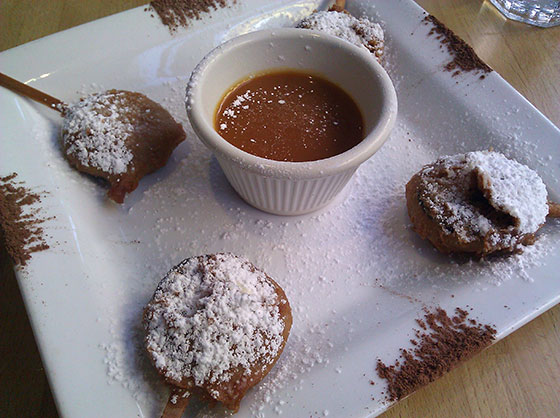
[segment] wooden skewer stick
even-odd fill
[[[7,88],[11,90],[57,111],[61,112],[66,105],[62,101],[18,81],[4,74],[0,73],[0,86]]]
[[[173,387],[168,401],[162,414],[161,418],[181,418],[184,411],[187,407],[189,403],[190,393],[185,389],[177,387]]]
[[[336,0],[335,3],[336,7],[341,9],[342,11],[345,7],[346,0]]]

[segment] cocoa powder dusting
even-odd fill
[[[200,20],[203,13],[210,13],[212,9],[215,10],[226,7],[230,1],[227,0],[156,0],[149,3],[151,9],[157,12],[163,24],[167,26],[171,32],[175,32],[178,27],[187,27],[191,19]],[[230,3],[235,3],[235,0]],[[147,11],[150,9],[144,9]]]
[[[40,202],[40,195],[31,191],[23,186],[21,182],[14,181],[18,174],[14,173],[8,176],[0,177],[0,245],[4,245],[13,262],[18,265],[25,266],[32,253],[44,250],[50,248],[43,236],[43,230],[39,225],[43,223],[46,219],[40,218],[40,209],[35,208],[24,212],[24,207]]]
[[[493,71],[486,63],[481,60],[473,49],[465,41],[460,38],[435,17],[430,14],[424,18],[425,23],[431,22],[434,26],[429,33],[429,35],[437,33],[436,39],[441,39],[441,43],[447,46],[448,50],[454,59],[445,65],[445,70],[452,72],[452,76],[459,75],[461,71],[465,71],[469,72],[474,70],[486,73]],[[484,74],[479,78],[485,78]]]
[[[455,315],[450,318],[444,309],[438,308],[432,311],[425,309],[424,318],[415,320],[421,329],[415,331],[414,349],[400,349],[400,357],[391,365],[387,365],[378,359],[376,370],[379,376],[388,381],[388,391],[385,395],[386,401],[393,401],[402,399],[419,388],[437,379],[460,363],[491,344],[495,338],[496,329],[489,325],[484,325],[472,319],[467,320],[469,313],[461,308],[456,308]]]

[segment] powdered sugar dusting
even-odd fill
[[[333,11],[318,11],[298,23],[297,27],[315,30],[335,36],[345,40],[355,45],[366,49],[374,54],[380,62],[383,55],[384,45],[384,32],[380,25],[371,21],[366,17],[356,18],[348,13]]]
[[[483,240],[485,253],[503,250],[513,251],[523,240],[526,234],[534,234],[545,221],[548,211],[546,187],[536,172],[526,166],[507,158],[502,153],[487,151],[479,151],[439,158],[435,163],[425,166],[419,173],[418,199],[425,212],[440,225],[444,233],[448,235],[452,234],[465,244]],[[494,208],[489,211],[487,204]]]
[[[284,322],[280,316],[276,291],[263,272],[255,269],[248,261],[229,254],[219,254],[215,256],[194,257],[186,260],[170,271],[160,284],[146,310],[145,325],[147,330],[146,345],[156,367],[168,378],[180,383],[184,378],[192,378],[196,385],[229,381],[234,368],[242,367],[247,375],[251,374],[251,368],[260,363],[264,365],[274,361],[283,343]]]
[[[435,163],[426,166],[420,171],[421,187],[422,191],[419,196],[422,205],[439,224],[444,226],[444,231],[448,234],[454,233],[464,242],[472,242],[481,236],[485,236],[492,228],[490,221],[470,201],[468,194],[473,185],[471,175],[472,167],[468,165],[464,154],[439,158]]]
[[[546,186],[535,171],[526,166],[495,152],[472,152],[467,154],[467,162],[477,171],[484,188],[488,192],[486,197],[495,208],[509,214],[516,219],[516,225],[521,233],[534,233],[545,221],[548,211]]]
[[[126,109],[125,92],[110,92],[92,94],[68,106],[64,114],[63,133],[63,140],[66,146],[66,153],[75,158],[83,165],[96,168],[111,174],[118,174],[126,172],[129,164],[134,156],[126,146],[126,139],[132,134],[133,126],[122,116]]]

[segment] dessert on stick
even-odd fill
[[[141,178],[165,165],[173,151],[186,137],[184,130],[163,107],[140,93],[121,90],[110,90],[103,93],[92,94],[76,102],[66,106],[63,111],[64,121],[62,131],[63,146],[66,158],[78,170],[107,180],[111,185],[107,195],[117,203],[123,203],[125,195],[135,190]]]
[[[495,253],[509,253],[521,251],[523,245],[529,245],[535,242],[537,232],[545,222],[547,216],[557,216],[557,204],[547,202],[547,191],[545,185],[537,173],[528,167],[493,151],[479,151],[443,157],[431,164],[425,166],[413,176],[406,186],[406,197],[409,216],[413,224],[413,229],[423,238],[428,240],[442,253],[463,253],[478,256],[483,256]]]
[[[344,9],[346,1],[342,1],[338,1],[329,9],[325,11],[317,11],[313,13],[299,22],[295,27],[306,29],[314,30],[338,37],[351,43],[359,47],[364,48],[373,54],[377,61],[381,64],[383,60],[384,48],[384,32],[381,26],[377,23],[373,22],[365,17],[359,18],[354,17]]]
[[[212,402],[220,402],[235,413],[246,391],[261,381],[272,368],[284,349],[292,323],[291,309],[284,292],[274,280],[247,260],[229,253],[214,254],[188,258],[172,269],[158,285],[152,299],[145,308],[143,321],[146,332],[145,345],[149,356],[157,370],[173,388],[164,412],[165,417],[177,416],[178,410],[187,406],[187,398],[195,392],[199,398]]]
[[[8,88],[61,113],[63,117],[62,142],[65,156],[72,166],[78,170],[106,180],[111,184],[107,195],[117,203],[123,203],[125,195],[135,190],[141,178],[165,165],[174,149],[185,139],[186,135],[183,129],[163,107],[140,93],[121,90],[112,90],[87,96],[74,103],[66,104],[62,101],[0,73],[0,85]]]

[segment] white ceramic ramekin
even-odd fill
[[[388,75],[369,52],[335,37],[303,29],[285,28],[254,32],[233,39],[217,47],[204,58],[193,72],[188,86],[186,103],[188,116],[194,130],[202,142],[212,150],[230,183],[243,199],[255,207],[270,213],[285,215],[296,215],[311,212],[328,204],[342,190],[358,167],[378,150],[387,138],[395,122],[397,114],[397,100],[394,88]],[[221,137],[214,129],[214,119],[216,110],[225,93],[234,85],[252,75],[275,69],[292,69],[320,75],[341,87],[354,99],[361,111],[364,119],[364,140],[346,152],[326,159],[308,162],[285,162],[270,160],[255,156],[237,148]]]

